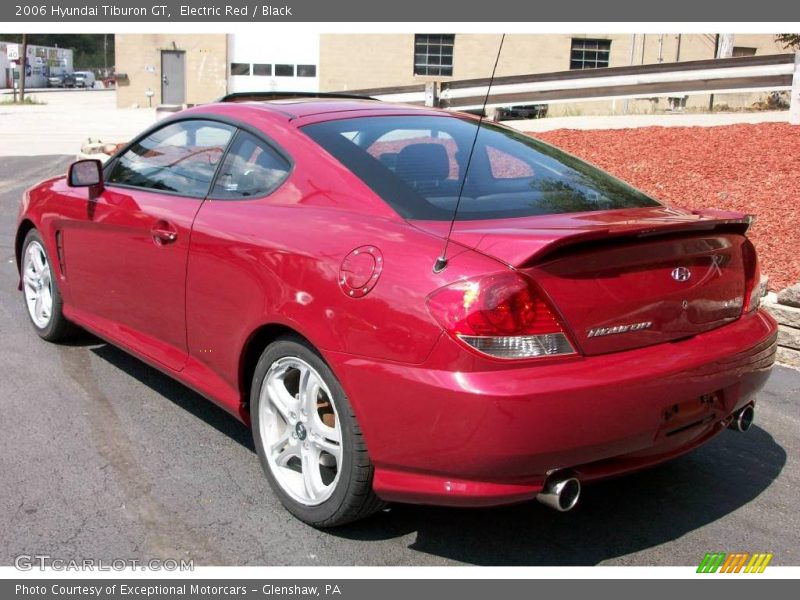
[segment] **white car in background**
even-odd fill
[[[94,74],[90,71],[74,71],[75,87],[91,88],[94,87],[95,79]]]

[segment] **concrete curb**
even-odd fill
[[[102,92],[117,91],[113,86],[108,88],[34,88],[32,89],[26,88],[25,93],[27,97],[28,94],[57,93],[62,93],[66,92],[70,93],[87,92]],[[0,95],[4,95],[13,96],[13,90],[9,88],[0,89]]]

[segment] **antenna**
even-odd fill
[[[486,109],[492,86],[506,34],[502,34],[496,58],[485,96],[482,109],[476,129],[468,157],[456,202],[441,255],[437,258],[433,268],[433,273],[438,273],[444,270],[448,263],[447,252],[463,193],[474,151],[480,130],[486,114]]]

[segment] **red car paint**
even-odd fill
[[[549,472],[564,468],[586,481],[635,470],[687,452],[722,432],[736,410],[750,403],[768,376],[775,355],[776,323],[762,310],[742,312],[746,278],[721,277],[680,289],[667,276],[679,258],[708,272],[713,250],[730,272],[742,273],[745,222],[740,214],[655,207],[455,223],[447,268],[438,274],[430,268],[440,253],[449,222],[406,220],[298,128],[313,122],[377,115],[441,115],[436,111],[389,104],[352,101],[308,101],[292,103],[212,104],[184,111],[175,118],[210,115],[260,130],[294,160],[289,177],[268,197],[232,202],[196,199],[108,185],[94,198],[86,188],[69,188],[63,177],[45,181],[27,192],[21,206],[17,249],[30,226],[40,230],[62,289],[65,316],[210,398],[242,421],[248,422],[249,369],[266,341],[287,329],[301,334],[322,353],[351,400],[375,466],[374,491],[385,500],[461,505],[493,505],[535,497]],[[506,361],[477,353],[447,334],[428,309],[427,298],[454,281],[517,269],[535,282],[564,324],[575,355]],[[587,337],[590,328],[652,321],[659,326],[616,336]],[[157,243],[165,235],[176,236],[173,243]]]

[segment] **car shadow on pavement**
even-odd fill
[[[354,541],[390,540],[416,533],[411,549],[434,556],[476,565],[578,566],[591,565],[664,544],[726,516],[757,498],[780,474],[787,460],[786,452],[765,429],[754,425],[746,435],[727,430],[709,443],[685,456],[646,471],[586,486],[577,509],[567,513],[559,513],[534,501],[514,506],[486,509],[462,509],[394,504],[366,520],[326,531],[331,535]],[[86,334],[88,339],[76,340],[73,345],[90,347],[91,351],[240,444],[255,452],[249,429],[207,399],[123,351]]]
[[[331,530],[331,534],[354,540],[390,539],[416,532],[416,540],[410,547],[421,552],[471,564],[484,565],[573,566],[594,565],[606,560],[627,555],[671,541],[725,516],[757,498],[777,478],[786,462],[786,453],[765,430],[755,426],[746,434],[727,431],[705,446],[683,457],[646,471],[586,486],[578,507],[569,513],[559,513],[534,501],[516,506],[490,509],[459,509],[395,505],[366,521]]]
[[[96,346],[90,348],[91,352],[133,377],[179,407],[192,414],[242,446],[255,452],[252,436],[249,429],[224,410],[201,395],[124,351],[112,345],[105,343],[88,333],[82,333],[72,345],[92,345],[88,343],[81,344],[80,338],[86,337],[91,339]]]

